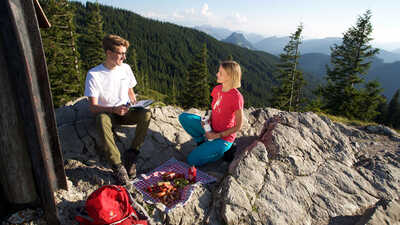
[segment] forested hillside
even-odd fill
[[[228,59],[230,56],[241,64],[243,71],[242,92],[246,100],[246,106],[267,106],[271,86],[275,83],[272,75],[278,58],[267,53],[252,51],[229,44],[223,43],[202,32],[168,23],[148,19],[129,11],[100,5],[100,10],[104,23],[103,32],[117,34],[129,40],[132,45],[128,51],[136,50],[138,69],[141,73],[148,76],[150,88],[154,89],[167,95],[171,92],[173,80],[179,95],[179,90],[183,90],[184,77],[187,73],[188,68],[193,62],[196,56],[200,51],[205,42],[208,52],[208,64],[211,87],[215,86],[215,75],[219,61]],[[85,20],[93,7],[91,3],[84,5],[76,2],[72,4],[76,7],[77,35],[85,33]],[[80,49],[86,47],[82,45]],[[130,56],[128,52],[128,62]]]

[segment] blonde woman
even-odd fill
[[[211,94],[212,98],[212,111],[210,119],[212,130],[208,132],[205,131],[202,126],[201,117],[197,115],[187,113],[183,113],[179,116],[179,120],[182,126],[194,139],[198,146],[189,155],[187,160],[190,165],[200,166],[217,160],[223,157],[224,153],[225,152],[230,149],[236,137],[236,132],[240,130],[242,126],[243,110],[244,101],[242,96],[238,89],[241,85],[241,69],[239,64],[234,61],[225,61],[220,64],[218,73],[217,74],[217,81],[218,85],[213,89]]]

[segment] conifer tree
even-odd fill
[[[302,95],[302,88],[306,85],[302,72],[297,69],[298,59],[300,56],[299,50],[299,46],[301,43],[301,33],[303,29],[302,23],[300,24],[295,32],[290,37],[289,43],[284,47],[284,52],[280,56],[280,62],[277,66],[278,70],[276,77],[279,83],[279,86],[273,88],[273,94],[271,102],[272,102],[272,106],[283,110],[292,111],[299,111],[301,107],[304,102],[304,98]]]
[[[193,91],[191,91],[192,86],[191,83],[191,77],[188,71],[186,74],[186,75],[183,80],[183,87],[181,93],[179,97],[179,102],[182,107],[186,109],[192,107],[192,103],[191,99],[193,99],[194,98],[193,93]]]
[[[209,75],[207,63],[208,56],[207,53],[207,47],[205,43],[203,45],[201,62],[202,62],[200,66],[200,73],[201,85],[200,89],[202,94],[200,102],[199,107],[204,108],[209,106],[210,104],[210,92],[209,79]]]
[[[190,107],[199,108],[204,108],[209,106],[210,102],[210,93],[208,81],[209,74],[207,64],[207,48],[205,44],[204,44],[202,49],[200,53],[196,55],[195,60],[189,68],[188,74],[184,83],[184,89],[183,93],[181,97],[181,102],[184,108],[192,108]]]
[[[48,67],[49,77],[54,106],[58,107],[73,99],[82,95],[83,91],[84,79],[81,73],[80,68],[79,55],[76,44],[77,43],[76,30],[74,22],[74,9],[67,0],[41,0],[41,4],[51,24],[50,28],[41,30],[42,40],[46,57],[46,62]]]
[[[140,78],[141,76],[142,83],[143,81],[143,86],[141,90],[142,90],[143,94],[147,96],[149,94],[150,84],[149,79],[148,72],[142,72]]]
[[[372,39],[371,37],[372,31],[372,25],[370,21],[371,17],[371,11],[367,9],[366,13],[359,17],[355,26],[351,27],[343,34],[342,45],[335,44],[331,49],[331,60],[332,68],[327,66],[327,84],[322,90],[325,106],[325,110],[332,114],[345,116],[349,118],[354,118],[363,119],[366,112],[375,114],[376,109],[379,104],[373,103],[374,107],[365,105],[363,99],[363,92],[369,92],[381,95],[376,91],[361,90],[361,86],[364,82],[363,76],[367,73],[371,63],[370,58],[377,54],[379,50],[372,47],[369,43]],[[379,101],[377,96],[370,98]],[[371,108],[366,109],[366,106]],[[372,88],[372,86],[366,88]]]
[[[388,108],[387,121],[386,125],[387,124],[395,128],[400,128],[400,89],[398,90],[397,90],[389,103]]]
[[[137,82],[137,85],[135,89],[137,91],[141,93],[139,94],[143,94],[144,88],[144,86],[143,77],[139,71],[138,67],[136,50],[133,48],[129,50],[128,49],[127,63],[131,68]]]
[[[382,92],[382,88],[380,88],[380,85],[378,81],[371,81],[366,84],[364,89],[361,89],[361,101],[363,102],[359,103],[364,107],[360,107],[360,111],[357,115],[363,120],[368,121],[372,121],[376,119],[376,118],[380,113],[378,110],[379,106],[384,102],[385,102],[385,98],[382,97],[380,93]]]
[[[177,103],[177,93],[176,80],[175,75],[172,80],[172,84],[170,90],[169,100],[169,104],[173,105],[177,105],[178,101]]]
[[[129,64],[132,69],[133,73],[135,74],[139,72],[137,60],[137,54],[135,49],[133,47],[131,50],[130,48],[127,59],[127,63]]]
[[[375,119],[374,121],[377,123],[382,124],[387,124],[388,107],[388,103],[386,97],[384,96],[382,96],[383,101],[378,105],[377,110],[379,113]]]
[[[103,21],[102,17],[100,13],[100,8],[98,3],[92,4],[94,3],[86,2],[86,10],[89,11],[85,26],[86,30],[82,35],[80,39],[81,52],[83,68],[85,73],[92,68],[100,64],[104,61],[105,57],[104,51],[102,47],[102,41],[105,35],[103,29]]]

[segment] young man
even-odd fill
[[[137,109],[130,109],[127,103],[136,103],[136,96],[133,88],[137,83],[133,73],[129,65],[122,62],[126,59],[126,52],[129,46],[128,41],[116,35],[107,35],[103,40],[103,46],[106,56],[105,62],[89,70],[87,74],[85,85],[85,94],[89,99],[89,106],[92,113],[96,114],[96,123],[101,135],[102,143],[101,149],[105,156],[112,166],[115,176],[120,184],[127,184],[129,181],[128,171],[130,176],[136,176],[136,159],[140,148],[145,138],[151,117],[151,112],[143,108]],[[135,136],[130,148],[124,153],[124,165],[122,165],[121,156],[114,139],[112,127],[121,124],[137,124]]]

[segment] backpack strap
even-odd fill
[[[144,225],[148,225],[147,219],[150,218],[150,217],[147,212],[140,204],[135,201],[130,192],[126,190],[127,193],[129,197],[131,205],[134,209],[140,209],[140,212],[138,212],[146,218],[139,218],[139,216],[134,211],[133,213],[137,223],[136,224]]]
[[[135,201],[130,192],[127,191],[128,195],[130,199],[131,204],[134,209],[138,209],[136,208],[140,209],[141,212],[145,217],[150,218],[150,217],[145,209],[140,204]]]
[[[85,216],[81,214],[82,215],[79,215],[75,216],[75,220],[80,224],[78,225],[92,225],[93,221],[93,219],[88,216]]]
[[[94,220],[88,215],[84,207],[82,207],[77,209],[77,216],[76,214],[75,219],[79,224],[80,225],[89,225],[93,224]]]
[[[132,216],[133,217],[137,220],[140,219],[135,214],[133,211],[131,214],[124,218],[118,221],[114,222],[108,225],[115,225],[120,223],[126,220]]]

